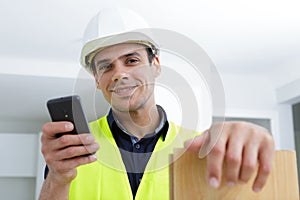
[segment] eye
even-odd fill
[[[135,58],[129,58],[126,60],[126,64],[130,64],[128,65],[134,64],[139,62],[139,59]]]
[[[102,73],[107,71],[111,69],[112,67],[112,65],[110,64],[106,64],[98,66],[98,70]]]

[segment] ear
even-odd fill
[[[155,68],[154,71],[155,69],[154,73],[155,77],[158,77],[160,75],[161,71],[160,61],[158,56],[155,56],[154,60],[153,61],[153,67]]]
[[[98,77],[96,73],[93,73],[94,78],[95,82],[96,88],[99,88],[99,81]]]

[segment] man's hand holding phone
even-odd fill
[[[90,133],[86,119],[81,105],[79,96],[70,96],[49,100],[47,105],[52,121],[45,124],[42,129],[43,133],[41,138],[42,146],[42,152],[49,170],[47,177],[47,179],[51,179],[51,182],[58,184],[67,185],[76,177],[77,172],[76,167],[93,162],[97,160],[96,155],[92,154],[99,149],[99,144],[95,142],[94,136]]]
[[[65,121],[60,122],[52,122],[46,123],[43,127],[43,133],[41,138],[42,146],[42,152],[49,169],[48,178],[52,178],[55,183],[60,184],[66,184],[71,182],[75,178],[77,173],[76,168],[81,165],[86,164],[93,162],[97,160],[96,156],[89,152],[95,152],[99,149],[99,145],[95,141],[95,139],[93,135],[89,133],[77,134],[66,134],[59,137],[55,136],[59,133],[66,133],[72,131],[74,127],[72,123]]]

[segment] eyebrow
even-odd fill
[[[141,57],[141,55],[137,52],[133,51],[135,52],[132,52],[122,55],[117,58],[118,59],[126,58],[132,56],[137,56]],[[104,59],[97,61],[96,66],[98,66],[103,63],[107,63],[111,62],[111,59]]]

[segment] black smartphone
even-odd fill
[[[90,132],[86,117],[83,110],[81,103],[80,97],[77,95],[71,95],[73,96],[59,97],[61,98],[50,99],[47,103],[47,107],[51,118],[53,122],[62,121],[68,121],[73,123],[74,127],[74,129],[70,132],[57,134],[57,138],[64,134],[73,134],[90,133]]]

